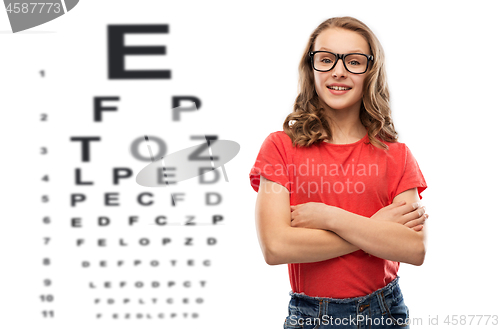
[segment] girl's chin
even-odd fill
[[[339,110],[349,110],[357,107],[357,105],[360,109],[361,105],[361,99],[357,102],[351,102],[347,100],[341,100],[337,99],[337,100],[328,99],[327,102],[321,102],[326,105],[332,109]]]
[[[326,105],[332,109],[337,110],[346,110],[352,107],[352,104],[347,104],[343,103],[341,104],[337,103],[333,103],[329,102],[331,103],[326,103]]]

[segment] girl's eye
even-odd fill
[[[330,59],[328,58],[324,58],[320,60],[322,61],[320,62],[328,64],[329,64],[334,62]]]
[[[355,65],[360,65],[360,63],[358,61],[352,60],[349,62],[348,61],[348,65],[357,66]]]

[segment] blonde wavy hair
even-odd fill
[[[397,142],[397,134],[393,124],[389,102],[389,92],[386,78],[384,53],[380,43],[372,31],[363,22],[351,17],[333,17],[321,23],[311,35],[300,62],[299,67],[299,92],[294,104],[293,112],[287,116],[283,125],[284,132],[291,138],[293,145],[306,146],[332,139],[331,127],[325,115],[325,109],[320,105],[318,96],[315,90],[314,75],[309,54],[313,49],[317,36],[323,31],[330,28],[340,28],[356,32],[362,36],[367,42],[374,60],[366,73],[363,89],[363,95],[360,113],[361,123],[368,129],[368,136],[371,144],[382,149],[388,149],[387,145],[378,139],[389,142]]]

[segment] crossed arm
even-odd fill
[[[326,205],[321,203],[307,203],[290,208],[289,192],[286,188],[261,176],[259,191],[256,204],[256,224],[260,245],[267,263],[271,265],[294,263],[316,262],[344,255],[361,249],[375,256],[390,260],[403,262],[415,265],[422,265],[425,255],[425,240],[426,230],[423,224],[427,215],[422,215],[422,208],[415,207],[416,202],[420,202],[416,188],[408,190],[399,194],[395,197],[391,206],[383,208],[370,218],[351,213],[340,208]]]

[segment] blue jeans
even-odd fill
[[[284,329],[300,328],[309,329],[335,328],[350,329],[383,329],[388,328],[409,329],[409,312],[404,300],[398,283],[399,277],[397,277],[386,286],[368,295],[354,298],[338,299],[319,297],[312,297],[302,294],[290,292],[291,299],[289,303],[289,314],[286,318],[284,325]]]

